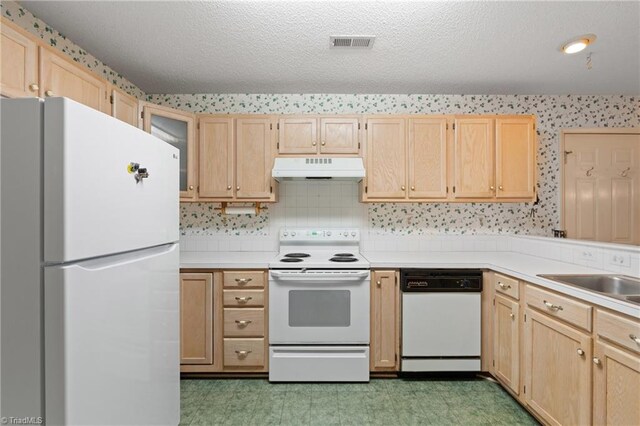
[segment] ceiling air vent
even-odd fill
[[[375,40],[375,36],[330,36],[330,46],[333,48],[344,48],[361,49],[372,48],[373,44]]]

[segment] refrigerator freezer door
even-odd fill
[[[177,241],[179,229],[179,150],[140,130],[105,114],[65,98],[47,98],[44,104],[44,261],[50,263],[68,262],[149,247]],[[148,177],[136,180],[136,172],[128,168],[131,163],[136,163],[148,173]]]
[[[47,424],[84,425],[137,425],[178,424],[179,420],[179,250],[176,243],[164,246],[62,266],[45,267],[45,416]]]

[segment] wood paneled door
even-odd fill
[[[399,332],[400,315],[399,304],[400,292],[398,286],[397,272],[393,270],[372,271],[371,287],[370,338],[371,353],[370,358],[370,371],[397,371],[399,366]]]
[[[533,198],[535,190],[536,150],[535,124],[532,117],[522,118],[496,118],[496,181],[497,189],[496,198]]]
[[[190,113],[170,108],[143,103],[143,127],[145,131],[178,148],[180,152],[180,169],[179,178],[180,198],[184,201],[192,201],[196,195],[197,160],[195,136],[195,115]]]
[[[367,139],[366,144],[366,168],[367,172],[364,199],[403,199],[406,195],[406,157],[405,120],[401,118],[369,118],[366,122]]]
[[[14,29],[14,25],[3,19],[0,28],[0,58],[1,62],[0,75],[0,95],[11,98],[26,97],[35,97],[39,95],[38,76],[38,47],[36,43],[32,38],[25,35],[20,31]]]
[[[263,200],[269,201],[274,199],[272,173],[274,158],[273,145],[274,137],[272,120],[268,118],[237,118],[236,126],[236,198],[241,199]]]
[[[601,130],[586,130],[570,131],[563,131],[563,223],[569,238],[638,245],[640,244],[640,129]]]
[[[334,117],[330,118],[320,118],[320,154],[358,154],[360,149],[359,132],[359,119],[356,117]]]
[[[119,89],[113,88],[111,91],[110,99],[111,105],[111,115],[116,118],[135,127],[139,127],[139,101],[134,97],[125,93]]]
[[[494,299],[493,316],[494,320],[493,337],[494,341],[493,356],[493,362],[494,374],[517,395],[519,392],[520,357],[519,320],[519,303],[502,296],[496,295]]]
[[[73,61],[42,46],[39,49],[40,97],[66,97],[93,108],[110,114],[110,106],[107,100],[107,83]]]
[[[199,167],[198,180],[199,184],[198,195],[201,198],[231,199],[234,195],[234,144],[233,119],[229,118],[207,117],[199,117]]]
[[[278,143],[278,154],[315,154],[318,150],[318,139],[317,118],[308,118],[296,117],[294,118],[282,118],[278,120],[278,128],[279,132]]]
[[[408,168],[409,198],[447,198],[447,118],[420,118],[408,120]]]
[[[455,161],[454,172],[454,198],[492,198],[495,194],[494,139],[494,120],[490,118],[456,118],[455,123],[454,157]]]
[[[213,364],[213,273],[180,273],[180,364]]]

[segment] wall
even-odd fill
[[[138,87],[126,79],[121,75],[93,56],[76,44],[35,16],[21,5],[14,1],[7,1],[3,0],[0,3],[0,12],[2,16],[15,23],[46,42],[51,46],[55,48],[69,56],[75,61],[84,65],[95,73],[126,92],[142,100],[145,95]]]
[[[518,234],[550,236],[551,230],[559,226],[559,131],[564,128],[579,127],[640,127],[640,98],[624,96],[461,95],[382,95],[330,94],[195,94],[191,95],[151,95],[147,98],[153,102],[198,113],[310,114],[314,113],[401,114],[536,114],[538,124],[538,156],[539,204],[534,207],[531,203],[401,204],[357,204],[356,197],[339,199],[349,213],[345,222],[357,224],[369,235],[379,238],[386,236],[491,235]],[[248,216],[225,219],[205,205],[182,205],[182,235],[187,236],[241,236],[260,235],[274,239],[279,225],[307,223],[322,226],[333,223],[333,218],[320,215],[315,222],[295,204],[309,206],[309,196],[304,191],[290,190],[288,184],[282,185],[281,202],[257,218]],[[332,205],[337,199],[331,188],[320,192],[318,206]]]

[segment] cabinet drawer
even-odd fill
[[[224,306],[235,307],[260,307],[264,306],[264,290],[223,290],[223,296]]]
[[[224,337],[263,337],[265,329],[264,312],[264,308],[224,308]]]
[[[640,322],[635,321],[609,312],[598,310],[597,313],[595,326],[597,335],[612,342],[635,352],[640,352]]]
[[[509,296],[519,301],[519,280],[499,274],[495,274],[494,287],[495,291]]]
[[[265,271],[223,271],[223,284],[225,288],[264,288],[265,284]]]
[[[265,354],[264,352],[265,342],[263,338],[248,339],[230,339],[224,338],[224,353],[223,362],[225,367],[264,367],[265,363]]]
[[[563,320],[568,323],[588,331],[592,331],[592,307],[584,303],[530,285],[526,285],[526,303],[533,308],[537,309],[553,317]]]

